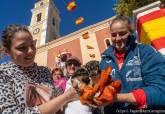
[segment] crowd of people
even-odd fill
[[[65,67],[66,73],[64,73],[63,68],[57,67],[51,70],[47,67],[37,65],[34,61],[36,49],[32,36],[26,26],[20,25],[9,25],[2,33],[2,44],[5,51],[12,59],[11,61],[0,65],[0,113],[5,114],[50,114],[54,113],[75,114],[103,114],[116,113],[117,109],[165,109],[165,58],[151,46],[137,43],[131,26],[130,20],[124,16],[116,16],[110,24],[110,33],[112,41],[112,45],[108,47],[103,54],[100,62],[95,60],[87,62],[84,66],[78,58],[72,56],[66,60]],[[100,72],[108,67],[108,66],[112,68],[112,72],[108,75],[114,80],[120,80],[122,85],[120,93],[117,93],[111,103],[96,107],[82,104],[79,98],[83,86],[80,87],[77,83],[73,83],[75,78],[77,78],[79,82],[91,83],[91,79],[93,80],[92,85],[98,82],[99,78]]]

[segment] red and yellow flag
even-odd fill
[[[74,0],[73,0],[69,2],[66,7],[68,11],[73,11],[77,6]]]
[[[164,55],[165,53],[165,9],[160,9],[156,11],[154,11],[145,15],[139,17],[137,21],[137,29],[139,38],[139,42],[145,43],[146,44],[150,44],[159,51],[163,51]]]

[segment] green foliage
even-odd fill
[[[114,7],[114,9],[117,15],[118,14],[123,14],[128,16],[132,16],[132,11],[136,9],[151,3],[156,1],[158,0],[117,0],[118,2]],[[165,0],[159,0],[163,3],[165,3]]]

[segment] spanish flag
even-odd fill
[[[87,49],[94,49],[94,47],[90,45],[86,45],[87,47]]]
[[[83,39],[88,39],[89,37],[89,33],[88,32],[84,32],[86,33],[82,34]]]
[[[90,54],[88,55],[92,58],[95,58],[95,54]]]
[[[77,6],[74,0],[73,0],[69,2],[66,7],[68,11],[73,11]]]
[[[137,28],[139,39],[138,38],[139,42],[141,42],[146,44],[150,44],[160,52],[164,55],[165,55],[165,9],[158,9],[160,10],[153,11],[149,13],[138,17],[137,22]]]
[[[82,24],[84,22],[84,18],[83,17],[79,17],[79,18],[75,20],[75,24],[78,25]]]

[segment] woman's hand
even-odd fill
[[[74,100],[78,99],[78,97],[77,93],[73,87],[69,88],[66,92],[61,95],[56,97],[49,101],[43,104],[38,106],[41,113],[44,114],[48,114],[53,113],[59,111],[59,109],[60,109],[68,102],[72,100]]]
[[[64,93],[66,96],[66,98],[67,102],[74,101],[74,100],[78,100],[79,99],[78,95],[76,91],[73,87],[71,87]]]
[[[119,102],[126,102],[136,104],[136,100],[133,94],[131,93],[118,93],[116,96],[116,100],[114,101]]]

